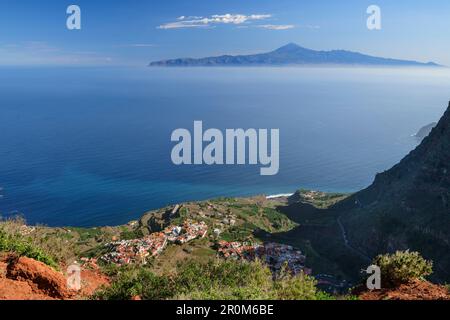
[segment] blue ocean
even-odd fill
[[[450,71],[443,69],[300,68],[88,68],[2,67],[0,71],[0,214],[4,217],[22,214],[28,222],[57,226],[85,226],[118,225],[140,217],[146,211],[175,203],[227,196],[291,193],[300,188],[328,191],[353,192],[368,186],[376,174],[388,169],[418,145],[418,140],[411,136],[423,126],[440,119],[450,99]],[[202,120],[205,128],[278,128],[280,132],[280,172],[274,176],[260,176],[259,166],[240,165],[208,166],[174,166],[171,160],[171,132],[178,128],[192,129],[194,120]]]

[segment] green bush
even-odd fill
[[[169,277],[163,276],[158,276],[143,267],[132,267],[118,272],[117,276],[110,286],[95,293],[92,298],[103,300],[129,300],[137,296],[143,299],[150,300],[162,300],[170,298],[173,293],[173,285],[171,282]]]
[[[54,259],[48,255],[40,248],[35,246],[28,240],[18,234],[10,234],[6,232],[0,228],[0,252],[4,252],[13,253],[19,256],[25,256],[41,262],[46,264],[56,269],[58,268],[58,266]]]
[[[76,232],[68,232],[62,229],[56,228],[49,228],[42,226],[38,226],[26,228],[26,221],[19,217],[4,219],[0,218],[0,229],[6,234],[20,242],[26,242],[29,246],[37,248],[48,256],[57,263],[66,263],[74,258],[77,254],[80,247],[76,243],[77,241],[75,237]],[[27,235],[23,235],[24,232],[30,231]],[[31,232],[28,228],[33,229]]]
[[[176,287],[177,289],[176,298],[200,300],[207,299],[223,300],[264,299],[270,298],[270,293],[272,282],[272,276],[270,270],[262,266],[260,262],[251,263],[241,262],[230,260],[226,261],[220,260],[216,260],[205,263],[200,263],[193,261],[189,261],[179,264],[176,280]]]
[[[396,285],[418,279],[422,279],[432,273],[432,262],[425,260],[418,252],[398,251],[394,254],[379,255],[375,258],[373,263],[381,268],[381,275],[384,285]]]
[[[275,293],[273,299],[284,300],[327,300],[331,298],[326,294],[317,290],[316,285],[317,284],[315,279],[311,277],[304,275],[300,275],[296,277],[291,277],[276,281],[274,284]]]
[[[121,240],[129,240],[141,238],[144,236],[141,230],[125,230],[121,232],[120,236]]]
[[[144,299],[154,300],[165,299],[214,300],[254,300],[273,299],[296,300],[313,300],[330,299],[327,295],[317,290],[315,280],[311,277],[304,275],[294,276],[286,275],[281,278],[274,279],[270,270],[260,262],[243,262],[231,260],[227,261],[221,260],[212,260],[206,263],[191,260],[178,264],[175,274],[155,275],[147,269],[142,267],[129,268],[118,273],[111,286],[100,291],[93,296],[94,299],[108,299],[125,300],[138,296]]]

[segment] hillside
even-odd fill
[[[420,251],[426,258],[435,261],[436,279],[443,281],[450,281],[450,124],[450,105],[437,125],[418,147],[391,169],[376,176],[374,183],[366,189],[354,194],[346,200],[336,205],[333,209],[340,218],[345,228],[350,244],[368,256],[373,256],[381,252],[389,252],[399,249],[408,249]]]
[[[279,211],[300,225],[287,232],[274,235],[275,240],[299,247],[309,253],[309,262],[313,269],[319,272],[335,274],[357,281],[361,269],[366,267],[376,255],[389,252],[408,249],[421,252],[425,258],[434,261],[434,272],[432,279],[441,283],[448,283],[450,279],[450,112],[450,106],[429,136],[424,139],[420,145],[393,168],[376,176],[374,183],[366,189],[345,198],[338,196],[332,201],[333,195],[318,193],[298,192],[290,198],[288,205],[278,207]]]
[[[294,43],[290,43],[271,52],[251,55],[240,55],[234,56],[230,55],[226,55],[215,57],[209,57],[197,59],[191,58],[182,58],[158,61],[150,63],[150,67],[189,66],[248,66],[293,65],[361,65],[384,66],[419,66],[434,67],[439,66],[433,62],[425,63],[414,61],[376,57],[356,52],[342,50],[322,51],[318,51],[302,47]]]
[[[288,204],[286,198],[267,199],[264,195],[251,198],[224,198],[201,202],[183,203],[147,213],[139,221],[133,221],[123,226],[86,229],[69,227],[63,228],[50,228],[42,226],[27,226],[23,220],[17,219],[0,221],[0,299],[81,299],[85,298],[106,299],[131,299],[135,298],[152,299],[204,299],[208,298],[237,299],[321,299],[329,296],[316,289],[316,279],[306,275],[312,272],[306,265],[306,256],[297,248],[268,241],[268,235],[290,230],[297,225],[275,208]],[[66,269],[75,262],[80,266],[83,286],[82,292],[65,292]],[[175,273],[182,280],[173,282]],[[274,274],[285,274],[277,280]],[[199,274],[192,278],[191,272]],[[91,296],[97,289],[101,290]]]
[[[205,299],[354,299],[448,299],[447,288],[418,280],[378,292],[356,291],[349,296],[347,290],[360,281],[358,267],[367,265],[370,261],[366,261],[345,242],[332,207],[348,198],[347,194],[332,194],[315,191],[301,190],[289,198],[268,199],[264,196],[249,198],[226,198],[200,202],[183,203],[147,213],[140,219],[123,226],[87,229],[71,228],[52,228],[25,225],[22,220],[6,220],[0,223],[0,299]],[[67,266],[75,261],[81,266],[83,288],[81,292],[67,292],[64,287]],[[354,279],[351,284],[345,279]]]

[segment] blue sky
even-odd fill
[[[110,0],[0,0],[0,65],[144,65],[153,60],[180,57],[197,57],[224,54],[246,54],[272,50],[292,41],[313,49],[345,49],[381,56],[437,62],[450,66],[450,2],[446,0],[370,0],[349,0],[345,1],[325,0],[306,1],[296,0]],[[71,31],[66,28],[66,8],[72,4],[79,5],[82,11],[82,30]],[[366,26],[367,15],[366,10],[370,4],[379,5],[382,13],[382,31],[369,31]]]

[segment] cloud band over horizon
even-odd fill
[[[166,30],[171,29],[194,28],[201,28],[210,27],[214,25],[223,24],[228,24],[239,25],[250,22],[255,21],[259,21],[268,19],[273,16],[270,14],[254,14],[250,15],[238,14],[227,14],[217,15],[217,14],[206,17],[198,16],[180,16],[176,21],[163,24],[157,27],[158,29],[162,29]]]

